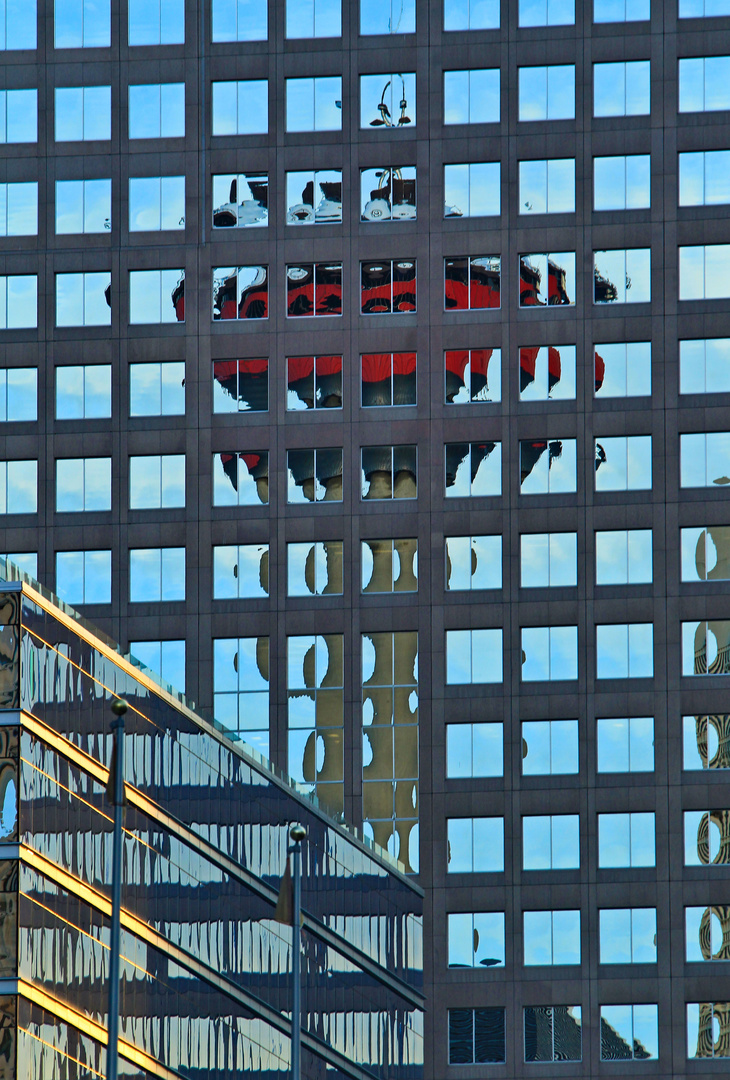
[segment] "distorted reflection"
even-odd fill
[[[523,347],[519,349],[520,401],[545,400],[563,400],[574,399],[576,395],[576,351],[575,346],[565,345],[561,346]]]
[[[681,581],[721,581],[730,579],[730,527],[722,524],[704,527],[681,528],[680,533],[681,565]]]
[[[243,360],[213,360],[213,409],[215,413],[228,412],[267,411],[269,406],[268,376],[269,372],[269,362],[267,357]]]
[[[502,582],[502,535],[454,536],[445,538],[445,590],[453,591],[501,588]]]
[[[654,1004],[636,1004],[634,1005],[602,1005],[600,1013],[601,1027],[601,1061],[634,1060],[642,1061],[658,1059],[658,1006]]]
[[[730,905],[713,905],[709,907],[685,907],[686,957],[687,962],[726,961],[730,960]]]
[[[522,821],[523,860],[522,865],[524,870],[569,869],[576,869],[580,867],[580,823],[578,814],[562,814],[557,815],[523,816]]]
[[[717,865],[730,864],[730,810],[724,809],[684,811],[684,866]]]
[[[577,626],[544,626],[542,627],[522,627],[521,632],[521,647],[522,658],[521,681],[566,680],[578,679],[578,633]]]
[[[287,637],[288,771],[295,779],[317,795],[321,803],[333,813],[342,813],[344,809],[344,679],[343,654],[344,640],[341,634],[312,636]]]
[[[396,73],[392,74],[360,75],[360,128],[372,127],[401,128],[416,125],[416,73]]]
[[[624,530],[596,531],[595,536],[596,585],[650,583],[652,579],[652,530]]]
[[[311,450],[288,450],[287,455],[287,502],[293,504],[322,501],[342,501],[342,448],[328,448]]]
[[[408,220],[416,218],[416,168],[408,166],[394,166],[385,168],[373,168],[361,170],[361,221],[372,222]]]
[[[576,492],[576,439],[554,440],[556,439],[520,440],[520,491],[522,495],[531,494]]]
[[[540,775],[577,774],[579,770],[578,739],[578,720],[522,721],[522,772],[524,776]]]
[[[448,949],[448,966],[452,968],[505,967],[505,919],[504,912],[483,912],[481,913],[449,913],[447,917]]]
[[[682,622],[682,675],[722,675],[730,673],[730,620],[711,620],[706,622]]]
[[[595,440],[595,491],[606,491],[650,490],[652,486],[652,436],[627,436],[603,437]]]
[[[444,259],[444,310],[469,310],[500,307],[501,269],[501,257],[497,255],[450,258]]]
[[[723,769],[730,768],[730,715],[725,714],[684,716],[683,721],[684,768],[689,770],[702,769]]]
[[[655,866],[655,814],[651,812],[598,814],[598,868],[624,868],[651,867]]]
[[[446,776],[450,779],[485,777],[498,777],[503,775],[503,755],[504,727],[501,722],[451,723],[446,725]]]
[[[445,367],[445,403],[450,404],[469,404],[489,402],[497,402],[501,400],[501,349],[467,349],[446,351],[444,355]]]
[[[416,312],[416,262],[412,259],[400,259],[398,260],[383,260],[361,263],[361,314],[405,313]]]
[[[580,1061],[582,1057],[581,1007],[577,1005],[573,1006],[546,1006],[524,1007],[524,1050],[526,1062],[551,1062]]]
[[[446,684],[451,685],[458,685],[482,683],[500,683],[503,677],[503,632],[501,628],[482,628],[484,629],[446,630]]]
[[[269,596],[269,544],[249,544],[247,545],[233,545],[213,546],[213,599],[245,599]]]
[[[286,220],[288,225],[302,225],[325,224],[342,221],[342,170],[306,170],[286,173]]]
[[[296,317],[342,315],[342,263],[302,263],[295,265],[287,265],[286,272],[287,294],[287,317]]]
[[[476,818],[447,818],[447,873],[471,873],[504,872],[504,817],[478,817]]]
[[[0,840],[7,843],[16,841],[18,836],[19,740],[19,732],[16,727],[0,728]],[[7,665],[6,657],[2,654],[2,681],[10,692],[3,695],[6,699],[13,694],[15,688],[13,684],[13,665]],[[0,638],[0,654],[4,653],[9,640],[8,633],[10,627],[4,624]]]
[[[679,341],[680,393],[685,394],[725,393],[730,391],[730,338],[713,338],[709,339],[683,340]]]
[[[365,354],[361,355],[361,403],[363,407],[373,407],[407,405],[415,405],[417,389],[417,355],[414,351],[402,353],[387,353]]]
[[[269,470],[268,451],[258,451],[238,452],[232,451],[213,454],[213,506],[234,506],[267,504],[269,500]]]
[[[417,476],[417,446],[382,446],[362,447],[361,452],[361,499],[366,500],[393,499],[407,499],[416,498],[418,493]]]
[[[269,190],[268,172],[249,172],[234,174],[217,174],[213,176],[212,198],[213,202],[213,224],[214,228],[247,227],[263,227],[268,225],[268,200]]]
[[[558,587],[573,586],[577,585],[577,533],[537,533],[520,535],[520,583],[523,588]]]
[[[501,163],[497,161],[444,165],[444,218],[461,217],[495,216],[500,213],[501,199]]]
[[[520,255],[519,270],[519,306],[575,305],[576,287],[575,252],[546,253]]]
[[[580,943],[580,910],[560,910],[558,911],[523,911],[523,936],[524,966],[557,965],[580,965],[581,954]]]
[[[343,542],[338,540],[315,542],[287,543],[287,596],[297,596],[341,595],[343,591]]]
[[[268,755],[269,733],[269,637],[244,637],[237,638],[213,639],[213,705],[215,718],[232,738],[243,739],[265,755]]]
[[[287,411],[296,411],[312,409],[342,408],[342,379],[343,359],[341,355],[287,357]]]
[[[214,321],[233,319],[260,319],[268,317],[268,265],[216,267],[213,270],[213,301],[212,316]]]
[[[361,546],[362,578],[362,593],[416,592],[418,588],[418,546],[416,537],[411,539],[395,539],[363,540]]]
[[[651,300],[651,248],[628,249],[594,251],[594,303],[643,303]]]
[[[627,963],[657,963],[657,927],[656,908],[646,908],[612,908],[599,910],[599,932],[600,964]]]
[[[597,750],[597,771],[601,773],[654,772],[654,717],[631,717],[629,718],[599,718],[596,722]]]
[[[482,443],[454,443],[445,445],[445,494],[447,498],[491,496],[501,494],[501,474],[502,470],[501,451],[501,443],[490,441]]]
[[[418,834],[419,805],[418,800],[419,769],[418,726],[418,633],[413,631],[390,633],[371,633],[362,635],[363,809],[365,832],[403,862],[409,872],[418,873],[419,863]]]
[[[502,1007],[489,1007],[487,1008],[466,1008],[448,1009],[449,1042],[448,1059],[450,1065],[485,1063],[504,1063],[506,1059],[506,1010]]]
[[[730,483],[730,431],[680,434],[680,487],[711,487],[715,485],[722,487]]]
[[[596,344],[594,348],[595,366],[595,396],[604,398],[615,397],[648,396],[651,392],[651,342],[621,342],[606,344]]]
[[[687,1003],[687,1055],[689,1059],[730,1059],[730,1001]]]

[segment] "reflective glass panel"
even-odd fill
[[[594,304],[615,303],[643,303],[651,300],[651,252],[649,248],[594,251]]]
[[[594,211],[640,209],[649,207],[651,195],[651,162],[650,155],[644,155],[594,157]]]
[[[574,305],[576,301],[576,285],[575,252],[557,252],[555,253],[534,253],[520,255],[519,268],[519,301],[520,307],[564,305]]]
[[[449,968],[505,967],[505,921],[503,912],[486,912],[484,913],[450,913],[447,917],[448,945],[448,964]]]
[[[650,583],[652,579],[652,530],[612,530],[595,532],[596,572],[596,585]]]
[[[520,347],[519,355],[520,401],[551,400],[570,400],[576,398],[576,350],[574,345],[563,345],[559,346]]]
[[[652,717],[632,717],[630,718],[599,718],[596,722],[597,748],[597,771],[601,773],[654,772],[654,721]]]
[[[478,818],[447,818],[447,873],[467,873],[504,872],[504,819],[500,817],[482,817]]]
[[[33,421],[37,420],[38,374],[37,368],[0,368],[0,422]]]
[[[564,814],[548,816],[526,816],[522,818],[523,870],[539,870],[550,869],[557,870],[576,869],[580,867],[580,842],[579,815]]]
[[[495,629],[455,630],[446,630],[446,684],[451,685],[485,683],[497,683],[502,681],[503,645],[501,628]]]
[[[444,71],[444,125],[486,123],[498,123],[500,119],[500,69],[481,69]]]
[[[70,604],[79,604],[94,603],[105,604],[111,602],[111,551],[56,551],[56,592],[61,599]]]
[[[444,353],[445,377],[445,404],[475,404],[501,401],[501,349],[478,349],[450,350]]]
[[[129,46],[148,45],[165,45],[183,43],[185,39],[185,0],[128,0],[129,38]]]
[[[139,231],[153,231],[182,229],[185,225],[185,176],[167,176],[161,177],[129,178],[129,222],[130,232]]]
[[[341,0],[286,0],[286,35],[287,39],[326,37],[341,37]]]
[[[707,339],[684,340],[679,342],[680,386],[680,394],[726,393],[730,391],[730,338],[711,338]]]
[[[451,779],[503,776],[503,723],[455,723],[446,725],[446,778]]]
[[[523,27],[561,25],[572,25],[575,21],[575,0],[519,0],[518,15],[518,26]]]
[[[315,542],[293,543],[287,544],[287,596],[314,596],[343,594],[343,543],[340,539]]]
[[[576,626],[554,626],[552,627],[522,627],[521,632],[522,660],[521,678],[523,682],[549,680],[574,679],[578,678],[578,639]]]
[[[213,228],[231,228],[264,227],[268,225],[268,206],[269,194],[268,173],[253,171],[244,173],[214,174],[212,180]]]
[[[482,163],[444,165],[444,218],[487,216],[495,216],[500,213],[501,191],[500,173],[501,167],[500,162],[480,162]]]
[[[185,269],[171,269],[167,270],[129,270],[129,283],[130,324],[155,324],[184,322],[185,316],[184,290],[185,286]]]
[[[395,73],[391,74],[360,75],[360,128],[372,127],[399,128],[410,127],[416,125],[416,73]]]
[[[599,910],[599,939],[601,964],[629,963],[657,963],[657,924],[655,908],[615,908]]]
[[[619,343],[596,344],[594,348],[595,385],[595,396],[601,398],[632,396],[642,396],[651,394],[651,342],[621,342]]]
[[[650,114],[650,60],[622,62],[598,63],[593,65],[594,77],[594,117],[645,115]]]
[[[38,182],[23,182],[21,183],[0,183],[0,236],[38,235]]]
[[[111,180],[107,179],[92,180],[56,181],[55,189],[56,193],[56,234],[93,233],[107,232],[111,230]]]
[[[520,493],[524,495],[571,492],[576,491],[576,441],[572,439],[552,440],[542,439],[520,440]]]
[[[450,591],[502,588],[502,535],[445,537],[445,588]]]
[[[519,214],[571,213],[575,211],[575,159],[519,161]]]
[[[629,436],[601,437],[595,440],[595,488],[596,492],[607,491],[651,490],[652,484],[652,439],[650,435],[644,436]]]
[[[286,173],[286,219],[288,225],[324,225],[342,221],[342,170],[306,170]]]
[[[454,443],[445,445],[445,498],[495,496],[501,494],[501,474],[502,470],[501,451],[501,443],[491,442],[483,443]]]
[[[520,534],[520,549],[521,587],[528,588],[572,586],[577,585],[577,533],[539,533],[535,534]]]
[[[651,867],[655,865],[655,815],[651,812],[598,814],[598,868]]]
[[[525,966],[554,965],[564,964],[569,965],[580,964],[580,910],[562,910],[560,911],[523,911],[523,945]]]
[[[169,361],[158,363],[129,364],[129,400],[130,416],[162,416],[185,415],[185,361]]]
[[[461,31],[471,29],[498,29],[500,25],[500,0],[443,0],[444,31]]]
[[[578,774],[579,769],[578,742],[578,720],[545,720],[543,721],[522,721],[522,772],[524,776],[540,775]]]
[[[519,121],[559,120],[575,118],[575,69],[574,65],[555,65],[551,66],[518,67]]]

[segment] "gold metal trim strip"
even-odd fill
[[[104,1045],[108,1046],[108,1033],[105,1027],[81,1013],[69,1005],[58,1000],[44,990],[20,978],[17,985],[19,994]],[[163,1080],[179,1080],[179,1074],[171,1071],[146,1053],[120,1037],[118,1045],[119,1054],[134,1064],[144,1069]]]

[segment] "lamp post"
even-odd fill
[[[111,707],[115,717],[111,724],[114,739],[107,794],[114,807],[112,866],[112,898],[108,1008],[107,1080],[117,1080],[118,1076],[119,987],[120,979],[120,925],[122,870],[122,822],[124,801],[124,755],[125,715],[129,705],[122,699],[116,699]]]
[[[301,844],[307,834],[305,827],[297,824],[291,827],[289,835],[294,845],[288,849],[293,855],[293,908],[292,931],[292,1027],[291,1050],[291,1072],[292,1080],[300,1080],[301,1074],[301,985],[300,964],[301,942]]]

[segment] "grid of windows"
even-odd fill
[[[524,901],[526,912],[549,917],[553,964],[556,912],[581,910],[586,964],[654,963],[677,930],[654,918],[654,866],[675,865],[685,822],[688,864],[700,875],[722,860],[726,811],[710,785],[730,768],[724,678],[730,671],[729,434],[723,411],[730,388],[730,239],[723,214],[729,203],[727,0],[677,0],[658,16],[647,0],[449,0],[413,2],[130,0],[112,20],[109,0],[59,0],[43,5],[0,2],[0,45],[9,61],[0,100],[0,142],[11,145],[0,184],[1,514],[4,550],[39,554],[34,564],[71,604],[100,603],[163,678],[182,684],[186,629],[190,694],[237,737],[265,750],[338,813],[354,818],[439,890],[450,873],[502,872],[480,864],[483,837],[500,849],[494,822],[520,791],[520,819],[544,819],[529,875],[541,889],[544,873],[583,881],[598,859],[600,884],[622,875],[623,898],[597,897],[602,919],[574,894]],[[474,989],[499,955],[509,978],[522,979],[524,912],[486,895],[476,877],[474,901],[434,906],[433,933],[446,942],[447,915],[463,918],[452,1000],[434,979],[433,1068],[501,1061],[524,1048],[526,1061],[578,1061],[583,1054],[579,996],[523,996],[525,1016]],[[651,1003],[610,991],[586,1015],[593,1061],[669,1058],[651,1031]],[[687,1017],[660,999],[687,1028],[687,1057],[723,1056],[724,1002],[689,1002]],[[714,963],[722,949],[724,895],[710,895],[691,916],[692,961]],[[416,669],[363,671],[367,641],[419,634],[402,654],[428,664],[418,709]],[[268,689],[313,711],[306,724],[268,723]],[[94,537],[75,542],[56,515],[100,513]],[[522,870],[521,823],[505,817],[503,864]],[[560,842],[573,850],[574,822],[590,835],[582,864],[560,866]],[[652,831],[673,753],[678,804]],[[296,675],[287,670],[286,639],[309,642]],[[503,956],[482,920],[504,907]],[[588,820],[576,790],[595,785],[601,800]],[[710,789],[700,811],[684,784],[694,778]],[[323,705],[329,692],[344,704],[335,724]],[[677,220],[676,239],[657,241],[659,223]],[[429,820],[429,840],[418,842],[418,817]]]

